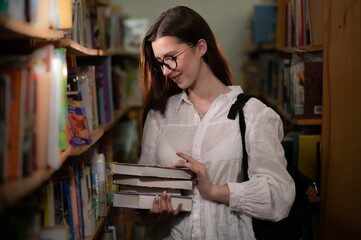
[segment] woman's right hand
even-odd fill
[[[177,207],[176,209],[173,209],[171,202],[171,196],[164,191],[159,198],[159,196],[157,196],[154,198],[152,207],[149,212],[149,215],[153,215],[172,216],[176,216],[180,212],[182,208],[182,204],[180,203]]]
[[[182,208],[182,204],[179,204],[175,210],[173,208],[171,204],[171,199],[170,195],[165,192],[164,192],[159,196],[157,196],[154,198],[152,206],[150,210],[135,210],[135,213],[143,223],[150,223],[152,222],[161,220],[171,216],[175,216],[178,215]]]

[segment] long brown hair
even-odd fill
[[[177,6],[164,11],[149,29],[143,40],[141,49],[140,60],[142,89],[144,100],[143,125],[148,112],[152,109],[164,114],[167,104],[168,98],[182,91],[173,81],[166,79],[163,74],[155,71],[152,67],[155,60],[154,54],[151,43],[158,38],[166,36],[172,36],[178,38],[180,42],[190,44],[196,44],[199,39],[204,39],[207,43],[207,52],[203,57],[204,61],[208,64],[211,70],[216,77],[226,85],[232,85],[233,81],[233,77],[230,70],[230,67],[219,44],[207,22],[198,13],[186,6]]]

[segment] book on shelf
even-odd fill
[[[95,65],[90,65],[88,66],[83,66],[73,67],[68,69],[68,84],[71,91],[79,91],[84,106],[90,132],[91,132],[98,127],[98,111],[96,94],[95,73]]]
[[[68,227],[64,225],[56,225],[52,226],[42,227],[39,234],[39,239],[55,240],[62,239],[68,239],[69,233],[69,227]]]
[[[28,74],[25,65],[22,66],[26,69],[20,69],[16,68],[5,70],[1,70],[2,74],[7,75],[6,79],[10,84],[10,94],[9,105],[4,108],[8,108],[8,125],[6,126],[7,130],[7,157],[5,165],[6,177],[9,179],[14,179],[18,178],[22,176],[22,170],[23,164],[22,159],[23,139],[24,133],[23,129],[24,127],[24,123],[25,91],[26,81]]]
[[[73,27],[72,16],[72,0],[57,0],[54,5],[56,5],[54,10],[53,10],[55,13],[54,21],[55,20],[53,24],[55,29],[70,29]]]
[[[106,217],[107,216],[107,212],[106,187],[106,182],[105,157],[103,153],[97,155],[97,168],[98,188],[98,193],[97,191],[98,197],[98,216],[102,217]]]
[[[7,142],[8,136],[8,128],[10,115],[9,113],[11,96],[10,95],[10,86],[11,82],[10,77],[6,74],[0,74],[0,105],[2,106],[0,110],[0,142],[5,143]],[[7,158],[8,150],[7,144],[1,144],[0,147],[0,181],[2,181],[6,179],[7,162]]]
[[[273,3],[263,3],[254,5],[254,13],[252,25],[252,39],[255,44],[270,44],[275,42],[276,33],[274,25],[277,21],[277,5]]]
[[[128,18],[124,20],[125,33],[124,38],[124,47],[125,51],[136,54],[139,53],[141,45],[142,40],[146,33],[149,24],[149,20],[145,18]]]
[[[86,116],[84,105],[82,99],[81,94],[79,93],[68,92],[68,115],[70,130],[70,137],[71,135],[70,143],[75,146],[79,145],[90,144],[92,141],[91,134],[89,128],[88,120]]]
[[[310,178],[315,181],[319,180],[320,157],[320,152],[321,134],[300,134],[298,138],[298,167],[301,172]]]
[[[79,167],[80,184],[81,192],[81,206],[83,210],[83,222],[84,236],[87,237],[91,236],[91,235],[95,228],[95,219],[93,205],[92,201],[91,180],[90,166],[84,163],[81,163]]]
[[[305,62],[305,67],[304,76],[305,80],[304,87],[305,91],[304,110],[304,115],[309,118],[321,118],[322,114],[322,78],[323,80],[322,73],[322,68],[323,62],[319,61],[317,62]]]
[[[68,115],[67,114],[67,98],[66,93],[67,75],[65,70],[67,66],[66,61],[66,53],[64,48],[52,48],[50,68],[51,75],[50,92],[50,97],[49,102],[50,106],[48,116],[49,114],[48,137],[49,141],[48,146],[48,165],[54,169],[59,169],[61,164],[58,159],[60,152],[65,150],[67,146],[66,128]]]
[[[162,166],[153,166],[137,164],[126,163],[114,162],[112,166],[112,172],[113,176],[117,174],[129,175],[132,176],[155,177],[161,178],[180,179],[192,179],[192,174],[185,168],[174,168]]]
[[[317,0],[308,0],[308,6],[310,26],[310,32],[311,44],[314,45],[322,45],[323,43],[323,1]]]
[[[95,66],[95,74],[96,94],[98,110],[98,120],[100,125],[108,123],[114,120],[114,115],[113,91],[112,76],[112,61],[110,57],[101,57],[94,60],[92,59],[90,60],[86,58],[82,58],[77,61],[78,66]]]
[[[81,210],[82,212],[80,201],[80,197],[78,173],[77,166],[75,165],[71,165],[70,167],[69,165],[70,186],[70,191],[71,207],[72,211],[71,211],[74,229],[74,235],[76,236],[75,239],[80,239],[82,235],[82,219]]]
[[[71,238],[71,239],[75,239],[76,235],[75,232],[76,230],[74,226],[73,214],[73,210],[71,192],[71,188],[70,186],[71,184],[69,179],[67,179],[63,181],[62,184],[64,191],[63,197],[64,215],[64,225],[69,226],[69,230]]]
[[[183,180],[173,179],[169,182],[169,178],[149,177],[138,177],[123,175],[113,175],[113,184],[121,185],[125,185],[137,187],[143,187],[162,188],[177,189],[192,190],[193,184],[192,180]]]
[[[322,53],[318,54],[314,53],[309,53],[301,55],[294,53],[292,57],[290,69],[290,83],[292,91],[290,99],[291,110],[291,114],[298,118],[321,118],[322,112]]]
[[[50,106],[51,90],[51,62],[53,58],[54,50],[54,45],[47,45],[37,49],[32,53],[31,60],[31,65],[32,73],[36,83],[36,87],[35,91],[36,97],[35,107],[36,111],[35,118],[35,130],[36,134],[35,149],[35,165],[37,169],[42,169],[47,167],[48,162],[49,138],[49,124],[50,116],[49,116],[51,105]]]
[[[139,209],[150,209],[152,206],[154,199],[157,195],[158,194],[146,194],[126,193],[116,192],[114,193],[113,202],[113,206],[116,207],[132,208]],[[171,203],[174,210],[178,207],[178,204],[182,203],[182,211],[191,211],[192,207],[193,201],[191,196],[182,196],[172,195],[171,198]]]
[[[36,134],[34,130],[35,121],[36,113],[35,105],[36,99],[35,90],[36,86],[35,79],[31,76],[30,71],[26,77],[25,84],[25,93],[23,115],[24,119],[23,124],[21,131],[23,131],[22,146],[22,161],[23,165],[22,166],[23,176],[27,176],[31,174],[35,167],[35,144]]]

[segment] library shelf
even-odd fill
[[[275,51],[287,53],[304,52],[319,52],[323,51],[323,45],[319,45],[296,47],[297,46],[291,47],[281,47],[277,46],[274,44],[265,44],[263,45],[250,45],[245,47],[245,53],[253,53],[263,51]]]
[[[138,60],[139,56],[139,54],[137,54],[125,51],[122,49],[113,48],[111,49],[94,49],[88,48],[71,39],[63,39],[52,41],[45,40],[39,39],[35,39],[33,42],[33,47],[35,48],[40,47],[44,45],[51,44],[55,46],[56,47],[66,48],[67,50],[67,54],[78,56],[119,56],[128,58],[132,58]]]
[[[34,40],[34,46],[32,47],[37,48],[46,45],[50,44],[54,45],[54,47],[62,48],[66,48],[67,50],[67,54],[78,56],[98,56],[101,50],[97,49],[91,49],[84,46],[73,40],[69,39],[61,39],[59,40],[54,41],[40,40]]]
[[[39,28],[35,27],[28,23],[20,21],[17,20],[6,16],[2,14],[0,14],[1,39],[5,39],[7,38],[11,39],[16,38],[30,37],[42,39],[59,39],[64,37],[64,31],[60,30],[56,30],[44,28]]]
[[[314,46],[310,46],[298,47],[294,47],[276,48],[278,51],[290,53],[299,52],[319,52],[323,51],[323,45],[316,45]]]

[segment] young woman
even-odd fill
[[[241,137],[238,119],[230,120],[227,115],[238,94],[242,92],[241,86],[232,86],[233,79],[229,65],[212,31],[206,21],[196,11],[184,6],[179,6],[165,10],[150,28],[142,43],[141,60],[142,81],[145,101],[143,137],[140,164],[186,167],[196,175],[196,183],[193,193],[193,208],[191,213],[181,212],[181,205],[173,208],[170,203],[172,199],[165,193],[155,198],[151,210],[142,216],[148,220],[147,238],[156,239],[255,239],[252,227],[252,217],[276,221],[287,216],[295,196],[294,182],[286,170],[286,161],[281,143],[283,136],[283,127],[281,119],[274,111],[255,99],[251,99],[245,106],[245,119],[247,127],[246,138],[249,157],[249,181],[244,182],[241,163],[242,155]]]

